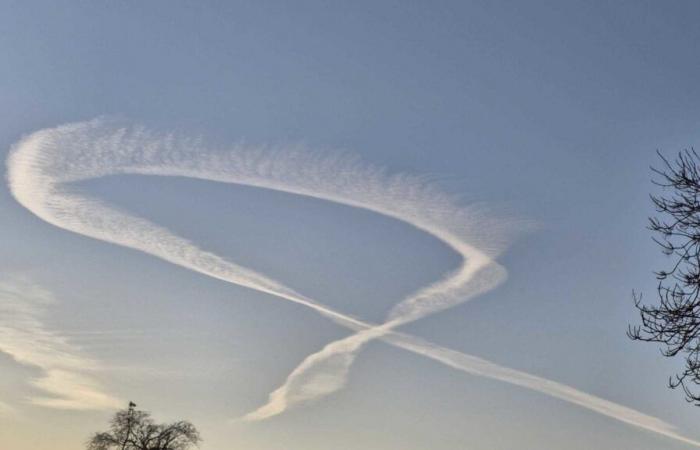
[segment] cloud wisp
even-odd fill
[[[45,394],[29,398],[30,403],[51,408],[84,410],[116,408],[122,403],[104,390],[89,373],[99,369],[97,363],[85,356],[61,334],[46,327],[43,321],[47,308],[56,301],[51,293],[24,278],[18,277],[0,279],[0,351],[9,355],[18,363],[40,369],[42,374],[30,382],[33,386]],[[8,411],[12,408],[8,406],[2,409]]]
[[[280,152],[236,147],[226,153],[207,150],[199,141],[152,133],[137,127],[121,127],[110,121],[98,119],[35,132],[14,146],[8,160],[8,179],[11,191],[18,202],[42,219],[58,227],[93,238],[135,249],[208,276],[270,294],[305,306],[356,332],[353,336],[332,343],[308,358],[291,374],[283,386],[271,394],[269,403],[247,417],[253,420],[272,416],[295,404],[311,400],[341,388],[358,350],[372,339],[380,339],[463,371],[504,381],[551,395],[636,426],[696,445],[700,445],[675,433],[673,427],[657,419],[548,380],[498,366],[482,359],[445,349],[394,331],[397,327],[458,304],[495,287],[505,278],[505,270],[493,260],[505,244],[509,223],[490,219],[475,208],[458,206],[451,198],[417,177],[386,174],[380,170],[348,158],[327,158],[299,151]],[[384,324],[376,325],[339,312],[303,295],[271,278],[199,248],[193,243],[172,233],[166,228],[112,207],[75,189],[71,182],[121,174],[187,177],[264,188],[316,198],[368,210],[403,221],[441,240],[463,257],[460,267],[442,279],[401,301],[392,311]]]

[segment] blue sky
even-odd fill
[[[352,4],[265,2],[9,2],[0,5],[0,47],[5,69],[0,74],[0,145],[3,161],[19,138],[40,129],[105,116],[165,133],[202,137],[207,148],[224,151],[236,145],[274,147],[281,153],[301,147],[328,155],[346,152],[391,174],[422,174],[465,207],[475,204],[502,223],[516,225],[497,261],[509,275],[499,286],[461,305],[402,326],[401,330],[445,347],[558,382],[664,420],[692,439],[700,413],[664,385],[678,365],[661,358],[654,347],[629,342],[623,332],[633,319],[632,288],[654,295],[652,270],[665,263],[644,229],[649,213],[649,165],[656,163],[655,149],[669,153],[698,144],[698,7],[692,2],[424,2],[356,2]],[[47,336],[100,367],[84,371],[112,399],[133,400],[163,419],[189,417],[205,434],[203,448],[298,449],[436,449],[692,448],[530,390],[466,374],[377,341],[358,354],[343,390],[254,424],[229,421],[260,407],[304,358],[350,332],[305,308],[252,290],[221,282],[145,254],[59,229],[19,205],[5,183],[0,192],[0,273],[5,291],[20,290],[27,295],[3,294],[7,304],[34,304],[20,322],[17,310],[5,326],[39,319],[35,336]],[[460,258],[442,242],[410,225],[366,210],[277,191],[184,178],[152,177],[130,174],[79,181],[77,188],[93,197],[164,226],[204,248],[277,279],[339,311],[378,323],[401,298],[458,267]],[[44,360],[22,361],[7,348],[0,348],[0,401],[12,410],[0,418],[0,448],[77,448],[90,433],[103,427],[113,410],[104,401],[96,410],[79,411],[33,404]]]

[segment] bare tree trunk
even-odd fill
[[[131,433],[133,412],[136,405],[135,403],[131,402],[129,404],[129,411],[127,423],[127,432],[125,436],[124,440],[122,444],[121,450],[125,450]]]

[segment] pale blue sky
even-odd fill
[[[634,317],[630,290],[641,289],[653,297],[653,270],[664,262],[645,231],[650,170],[657,148],[670,153],[700,143],[700,59],[698,55],[700,6],[693,2],[335,2],[4,2],[0,6],[0,159],[21,136],[42,128],[109,115],[160,130],[198,135],[220,148],[239,141],[280,146],[300,145],[326,152],[347,151],[389,171],[430,175],[447,192],[460,195],[464,204],[483,202],[500,215],[537,222],[537,229],[518,235],[499,260],[510,278],[496,289],[468,303],[401,329],[436,343],[567,384],[665,420],[693,439],[700,412],[664,386],[677,365],[661,358],[653,346],[630,343],[623,332]],[[5,280],[23,276],[56,296],[45,326],[64,335],[107,368],[95,375],[117,398],[132,399],[161,418],[189,418],[204,432],[204,450],[425,449],[684,449],[689,447],[537,393],[460,373],[418,356],[375,342],[360,354],[344,390],[261,423],[227,423],[257,407],[307,355],[348,332],[308,310],[267,295],[222,283],[143,254],[51,227],[17,204],[4,183],[0,191],[0,274]],[[399,299],[456,266],[456,255],[435,239],[400,222],[365,211],[291,195],[201,181],[130,176],[85,181],[80,186],[93,195],[162,224],[201,245],[272,276],[344,312],[378,322]],[[37,369],[0,354],[0,400],[16,408],[18,414],[0,418],[0,448],[77,448],[89,433],[103,427],[112,411],[70,412],[26,404]]]

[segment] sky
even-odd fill
[[[202,449],[292,450],[537,449],[696,449],[699,410],[665,385],[682,363],[661,357],[655,345],[631,342],[624,333],[637,319],[631,295],[634,288],[654,300],[654,271],[668,264],[645,228],[650,213],[650,165],[658,164],[656,149],[668,155],[700,144],[700,68],[697,2],[478,1],[462,2],[19,2],[0,2],[0,160],[4,163],[0,197],[0,448],[75,450],[131,400],[160,420],[190,419],[203,435]]]

